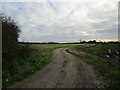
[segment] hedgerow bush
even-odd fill
[[[17,73],[17,72],[19,68],[19,64],[17,60],[20,58],[25,58],[29,57],[30,49],[31,48],[27,45],[20,45],[18,42],[19,35],[21,30],[20,29],[20,28],[14,20],[13,20],[9,17],[7,17],[3,15],[2,18],[2,59],[3,69],[7,69],[8,70],[9,68],[10,73],[13,74]]]

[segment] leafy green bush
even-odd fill
[[[4,16],[2,18],[2,70],[3,68],[2,73],[2,79],[3,87],[5,86],[9,86],[9,84],[13,82],[14,81],[16,81],[13,79],[18,79],[23,77],[19,77],[19,74],[18,74],[21,69],[22,69],[20,64],[19,61],[20,58],[28,58],[30,56],[31,50],[29,46],[30,45],[20,45],[19,46],[18,41],[20,30],[19,26],[17,25],[15,21],[11,20],[10,16],[9,18],[8,18]],[[18,75],[19,78],[13,78],[17,76],[14,75]]]
[[[20,29],[16,23],[15,21],[11,20],[10,16],[9,18],[8,18],[4,16],[2,19],[2,57],[3,61],[2,59],[3,67],[4,68],[11,68],[9,69],[13,68],[14,69],[15,68],[16,70],[15,66],[16,68],[16,65],[18,65],[17,61],[16,57],[17,59],[17,54],[18,44],[17,44],[20,31]]]

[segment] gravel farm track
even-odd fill
[[[98,78],[93,69],[91,66],[85,63],[81,60],[75,56],[71,54],[66,51],[67,48],[61,48],[54,50],[53,54],[53,58],[52,62],[47,65],[39,71],[27,78],[19,82],[18,82],[8,88],[103,88],[102,82],[103,81]]]

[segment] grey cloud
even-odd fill
[[[112,0],[105,0],[103,1],[98,1],[91,3],[87,2],[75,3],[64,2],[66,3],[60,2],[54,2],[54,4],[51,0],[48,5],[48,2],[32,3],[24,3],[26,2],[20,3],[4,3],[3,5],[3,9],[5,13],[15,19],[21,27],[22,31],[20,35],[20,40],[27,41],[53,41],[66,42],[79,41],[80,38],[87,40],[90,39],[110,40],[117,40],[117,23],[118,19],[117,17],[118,13],[117,8],[117,2],[113,2]],[[19,8],[24,8],[22,9]],[[95,35],[92,34],[94,33]]]

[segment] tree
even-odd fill
[[[80,44],[82,41],[82,39],[80,39]]]
[[[6,65],[6,64],[11,62],[12,63],[14,59],[15,59],[17,55],[16,56],[17,53],[18,41],[20,30],[20,29],[14,20],[12,20],[9,16],[8,18],[5,16],[3,16],[2,19],[2,52],[3,64]]]
[[[90,39],[89,43],[96,43],[96,40],[91,41]]]

